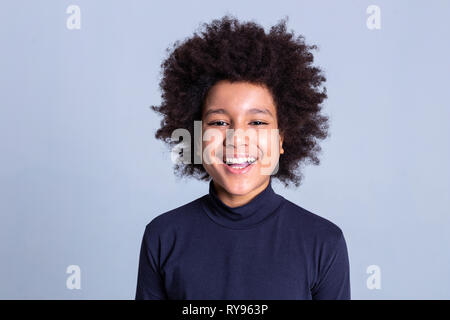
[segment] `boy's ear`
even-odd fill
[[[284,136],[282,132],[279,132],[280,139],[279,140],[279,146],[280,154],[283,154],[284,152],[284,150],[282,146],[284,140]]]

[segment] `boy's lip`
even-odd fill
[[[254,163],[247,165],[245,168],[241,169],[234,168],[230,166],[225,165],[225,168],[226,172],[227,172],[234,175],[240,175],[248,173],[255,165],[255,163]]]
[[[258,158],[258,156],[257,155],[245,154],[240,154],[231,152],[227,153],[226,150],[223,154],[223,158],[225,159],[228,155],[228,157],[237,158],[245,158],[249,157]]]
[[[251,157],[258,158],[255,156],[250,155],[246,154],[237,155],[239,154],[233,154],[235,155],[231,155],[230,157],[237,158],[244,158]],[[225,155],[224,158],[226,158]]]
[[[256,159],[255,162],[259,160],[259,157],[258,156],[244,155],[240,154],[242,155],[236,155],[230,156],[228,157],[235,158],[254,158]],[[226,161],[227,157],[224,156],[222,160],[226,165]]]

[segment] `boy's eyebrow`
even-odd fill
[[[272,117],[274,117],[270,111],[269,109],[265,108],[262,109],[258,108],[252,108],[248,110],[247,113],[262,113],[270,115]]]
[[[261,113],[271,115],[269,116],[274,117],[270,110],[266,108],[261,109],[259,108],[252,108],[248,110],[247,109],[247,113],[255,114],[257,113]],[[216,108],[218,109],[210,109],[205,112],[204,117],[208,116],[210,114],[227,114],[227,112],[225,109],[221,108]]]

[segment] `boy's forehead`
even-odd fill
[[[273,98],[270,92],[265,85],[249,83],[247,82],[230,82],[222,80],[217,83],[209,90],[205,103],[207,105],[213,105],[219,107],[225,107],[230,104],[242,106],[243,104],[258,105],[268,105],[273,104]]]
[[[225,107],[210,106],[205,110],[204,115],[205,117],[212,114],[218,114],[231,115],[236,113],[243,114],[257,115],[259,114],[266,115],[271,117],[275,117],[274,113],[273,106],[249,106],[248,108],[235,105],[231,105],[229,108]]]
[[[219,81],[210,89],[207,97],[207,101],[215,102],[223,100],[243,100],[241,99],[250,100],[271,101],[272,97],[270,91],[264,86],[259,84],[255,84],[246,82],[235,82]]]

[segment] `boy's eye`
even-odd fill
[[[223,126],[227,124],[225,121],[218,120],[220,121],[216,121],[208,123],[208,125],[210,125]],[[267,123],[266,122],[258,121],[254,121],[250,122],[250,124],[255,125],[267,125]]]
[[[253,121],[250,123],[257,125],[266,125],[267,123],[260,121]]]
[[[222,126],[227,123],[223,121],[215,121],[207,124],[210,125],[215,125]]]

